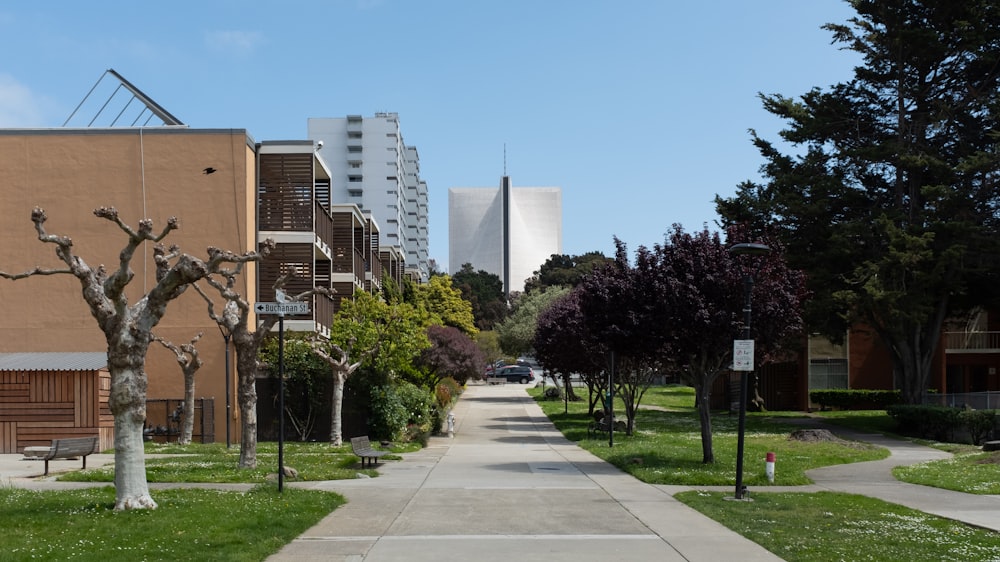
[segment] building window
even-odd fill
[[[360,189],[349,189],[348,191],[348,195],[352,197],[361,197],[363,193],[364,192]]]
[[[362,182],[363,180],[363,176],[359,175],[349,175],[348,177],[348,181],[351,182]]]
[[[362,147],[360,146],[348,146],[348,152],[351,153],[361,153],[362,151]]]
[[[811,359],[809,363],[809,390],[842,389],[847,389],[849,380],[848,365],[847,359],[824,358],[822,359]]]
[[[350,168],[361,168],[362,165],[361,162],[350,162]]]
[[[348,138],[354,139],[358,139],[362,138],[362,132],[356,131],[349,131],[348,134]]]

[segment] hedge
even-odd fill
[[[901,403],[901,397],[898,390],[829,389],[831,390],[818,390],[810,392],[810,400],[818,404],[824,409],[833,408],[845,410],[882,410],[891,405]]]
[[[970,438],[973,444],[978,445],[993,432],[996,416],[996,410],[967,410],[953,407],[918,405],[892,405],[887,410],[887,414],[897,422],[900,433],[910,436],[946,442],[955,442],[958,436],[965,434]]]

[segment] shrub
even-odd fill
[[[901,403],[900,391],[880,390],[848,389],[831,389],[827,390],[819,390],[810,392],[810,400],[820,405],[823,409],[834,408],[845,410],[878,410],[885,409],[892,405]]]
[[[980,445],[993,430],[996,419],[996,410],[963,410],[960,414],[960,418],[974,445]]]
[[[901,432],[908,435],[948,442],[965,441],[966,435],[974,445],[980,445],[992,432],[996,422],[996,410],[968,410],[951,407],[914,405],[910,406],[899,405],[891,408],[888,413],[899,422]]]
[[[430,412],[433,406],[433,401],[429,392],[408,382],[402,382],[396,386],[396,391],[407,413],[406,424],[429,425],[430,419]]]
[[[391,385],[372,387],[370,391],[369,414],[369,430],[371,437],[375,440],[397,440],[402,436],[407,424],[408,412],[400,396]]]
[[[435,396],[439,407],[446,410],[454,400],[462,393],[463,389],[461,385],[454,379],[450,377],[445,377],[437,385],[435,389]]]
[[[558,400],[562,399],[562,393],[560,388],[554,386],[552,387],[547,387],[544,392],[544,398],[547,400]]]

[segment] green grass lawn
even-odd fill
[[[795,419],[806,414],[791,412],[748,413],[746,434],[744,480],[751,488],[751,502],[724,501],[732,493],[696,491],[679,493],[674,497],[789,561],[868,560],[872,561],[929,560],[943,561],[1000,560],[1000,534],[867,497],[834,493],[766,493],[768,483],[764,475],[764,456],[768,450],[777,453],[776,485],[807,484],[804,472],[813,467],[886,458],[888,451],[852,444],[791,442],[787,435],[796,428]],[[635,436],[616,433],[613,447],[609,448],[606,433],[595,439],[587,439],[586,402],[570,403],[566,414],[562,402],[540,400],[541,407],[566,437],[645,482],[693,486],[734,485],[737,418],[722,412],[712,416],[715,464],[702,464],[701,441],[693,391],[690,387],[651,387],[641,404]],[[971,446],[931,444],[957,454],[954,459],[898,468],[894,472],[900,480],[973,493],[1000,494],[1000,455],[992,453],[970,454]],[[864,433],[894,434],[895,424],[884,411],[820,412],[825,421]],[[623,407],[617,403],[616,410],[622,417]]]
[[[698,416],[694,408],[693,390],[687,387],[667,386],[650,388],[637,415],[636,432],[631,436],[616,432],[614,446],[609,448],[606,434],[588,439],[587,426],[593,419],[587,415],[587,402],[571,402],[565,414],[563,401],[539,401],[543,410],[565,436],[589,451],[645,482],[656,484],[701,485],[734,485],[739,418],[723,413],[713,415],[713,447],[715,463],[704,465]],[[886,458],[886,450],[864,444],[810,443],[788,440],[789,433],[796,428],[793,414],[751,413],[747,418],[745,437],[744,484],[763,487],[769,484],[764,473],[766,452],[774,452],[777,456],[775,485],[799,485],[811,483],[804,471],[817,467]],[[619,404],[616,408],[622,418],[623,407]],[[534,395],[539,395],[541,390],[533,389]]]
[[[1000,452],[977,452],[957,455],[950,459],[893,468],[893,475],[900,481],[975,494],[992,495],[1000,494]]]
[[[1000,560],[1000,534],[970,526],[864,496],[834,493],[766,493],[754,494],[751,502],[725,501],[722,493],[692,492],[677,493],[676,498],[766,548],[789,562],[824,562],[836,560],[898,562],[903,561],[945,561]]]
[[[172,455],[167,457],[146,459],[147,481],[151,482],[230,483],[264,483],[269,475],[277,473],[277,442],[259,442],[257,449],[257,469],[241,469],[237,467],[240,452],[239,444],[227,449],[224,444],[196,444],[186,445],[146,443],[146,454]],[[335,480],[356,478],[359,473],[374,477],[378,472],[372,468],[361,469],[359,460],[351,451],[350,444],[332,448],[328,443],[289,442],[284,444],[284,465],[295,468],[299,473],[298,480],[313,481]],[[58,477],[62,481],[113,482],[114,474],[113,466],[70,472]],[[389,449],[395,454],[383,456],[383,460],[400,459],[398,454],[419,449],[418,443],[393,444]]]
[[[274,553],[343,503],[343,498],[335,493],[286,489],[280,495],[274,486],[263,486],[246,493],[188,489],[158,490],[153,494],[160,507],[154,510],[113,511],[115,493],[112,486],[80,490],[39,492],[0,487],[0,519],[4,527],[0,537],[0,559],[7,561],[36,560],[126,561],[145,560],[208,560],[259,561]]]

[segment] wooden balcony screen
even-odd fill
[[[318,200],[315,204],[314,232],[321,241],[332,248],[334,237],[334,221],[328,207],[323,206]]]
[[[291,296],[310,290],[314,287],[314,273],[313,244],[278,244],[269,257],[261,263],[260,268],[258,292],[258,300],[266,302],[274,302],[276,298],[274,285],[280,276],[295,269],[295,275],[285,285],[285,292]],[[300,319],[305,318],[311,315],[290,315]]]
[[[313,221],[314,208],[317,191],[314,180],[312,154],[261,154],[259,158],[258,213],[259,231],[312,231],[314,226]],[[327,205],[330,188],[326,188]]]

